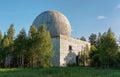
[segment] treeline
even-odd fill
[[[51,64],[50,60],[53,54],[53,50],[51,49],[53,49],[52,42],[50,35],[50,34],[46,29],[46,27],[43,23],[40,28],[36,28],[33,24],[30,28],[28,33],[27,35],[25,29],[22,29],[17,36],[13,35],[15,34],[14,26],[12,23],[9,28],[7,32],[3,35],[0,30],[0,67],[46,67],[51,66]]]
[[[112,31],[110,27],[108,30],[109,31],[102,33],[104,34],[99,33],[98,35],[94,34],[91,34],[89,38],[90,44],[91,42],[91,47],[89,55],[90,61],[90,65],[93,67],[97,67],[112,68],[117,68],[119,67],[120,69],[120,49],[118,45],[115,37],[113,32]]]

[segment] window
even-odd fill
[[[72,50],[72,46],[70,44],[69,49],[70,50]]]

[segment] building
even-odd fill
[[[89,48],[90,47],[90,43],[85,41],[80,41],[82,40],[76,39],[71,37],[71,28],[70,24],[68,20],[64,15],[57,11],[46,11],[37,16],[33,22],[33,25],[37,26],[35,27],[40,27],[40,25],[45,24],[46,24],[47,28],[49,31],[51,35],[52,40],[54,49],[54,55],[52,59],[52,62],[54,66],[65,66],[69,63],[71,62],[75,63],[77,62],[76,57],[78,54],[78,53],[82,51],[85,46],[86,48],[86,44]]]

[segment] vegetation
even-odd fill
[[[89,43],[90,41],[91,45],[96,45],[97,37],[97,35],[92,33],[89,38]]]
[[[50,34],[47,30],[45,25],[44,24],[39,28],[37,28],[33,25],[31,26],[27,36],[25,29],[22,29],[17,36],[14,36],[15,32],[13,23],[8,30],[4,35],[3,35],[0,30],[0,67],[38,67],[47,67],[52,66],[50,60],[53,55],[53,47],[51,39]],[[96,67],[113,68],[120,68],[120,50],[116,41],[116,39],[113,32],[112,31],[110,27],[108,30],[109,31],[102,33],[104,34],[99,33],[97,37],[97,35],[92,33],[89,38],[89,42],[91,43],[90,53],[88,46],[82,49],[81,53],[78,54],[77,59],[78,60],[76,64],[81,66],[85,66],[89,64],[91,65],[89,66]],[[84,36],[79,39],[86,41],[85,37]],[[75,66],[75,64],[70,63],[70,67],[71,65]]]
[[[15,68],[9,69],[0,69],[0,77],[120,77],[120,70],[110,69],[100,69],[85,67],[55,67],[53,68],[32,68],[26,69],[28,68],[22,69],[24,68],[20,69],[13,69]]]
[[[101,36],[100,32],[98,37],[97,39],[95,35],[94,34],[94,39],[93,39],[92,40],[91,43],[90,60],[91,58],[91,66],[96,67],[96,66],[99,67],[112,68],[116,67],[118,68],[120,64],[119,58],[120,54],[117,42],[116,41],[116,37],[115,39],[114,34],[111,29],[110,27],[107,32],[104,32]],[[91,37],[92,35],[92,39],[93,38],[93,34],[90,36]]]
[[[85,41],[86,41],[86,39],[83,35],[80,39],[80,40]]]
[[[88,66],[89,64],[89,51],[90,51],[88,47],[88,45],[85,45],[87,46],[83,48],[81,52],[79,52],[78,57],[78,65],[81,66]]]
[[[51,38],[49,32],[47,30],[45,24],[41,25],[41,27],[37,29],[34,25],[31,26],[29,31],[28,36],[26,33],[24,29],[22,29],[18,35],[17,36],[17,37],[14,36],[15,32],[13,24],[12,24],[8,30],[7,34],[6,35],[5,33],[3,37],[1,31],[0,34],[0,67],[46,67],[51,66],[51,64],[50,60],[53,54],[52,49],[53,48]]]

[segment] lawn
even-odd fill
[[[17,68],[11,69],[0,69],[0,77],[120,77],[120,70],[112,69],[98,69],[87,67],[55,67],[51,68],[32,68],[26,69],[28,68],[24,69]]]

